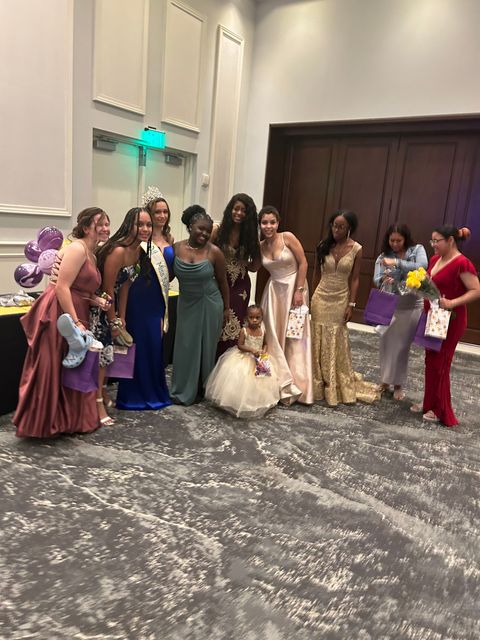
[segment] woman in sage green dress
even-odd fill
[[[215,355],[223,324],[229,313],[229,294],[225,266],[225,259],[220,249],[209,242],[213,221],[200,205],[193,205],[184,211],[182,221],[189,229],[189,239],[175,243],[174,273],[179,283],[179,295],[177,311],[177,321],[174,347],[171,398],[177,404],[190,405],[203,396],[206,381],[215,364]]]

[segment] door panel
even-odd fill
[[[311,282],[313,273],[315,249],[322,237],[325,224],[325,217],[328,213],[332,194],[330,189],[335,140],[322,139],[292,144],[287,157],[286,183],[281,214],[283,219],[282,227],[292,232],[300,241],[305,251],[308,263],[307,279]]]
[[[138,170],[138,146],[117,142],[115,151],[107,151],[93,148],[93,187],[94,205],[103,208],[110,217],[112,234],[118,229],[127,211],[138,204],[138,183],[139,179]]]
[[[394,137],[389,138],[363,139],[359,137],[342,141],[339,146],[339,155],[335,188],[335,209],[351,209],[358,215],[359,225],[355,238],[362,244],[364,258],[375,260],[378,254],[388,215],[393,181],[393,174],[392,170],[398,138]]]
[[[464,160],[467,149],[466,141],[457,136],[431,136],[425,137],[413,136],[402,138],[398,154],[396,176],[393,196],[391,221],[401,221],[409,226],[416,240],[427,246],[433,229],[441,224],[454,222],[456,207]]]
[[[382,240],[388,225],[396,221],[408,224],[416,241],[422,243],[431,255],[429,243],[432,230],[444,223],[470,226],[473,237],[461,248],[479,269],[480,263],[480,118],[452,118],[399,119],[389,121],[341,122],[309,124],[275,125],[271,126],[265,188],[269,203],[279,207],[283,216],[283,226],[297,235],[305,248],[311,272],[315,245],[325,234],[328,217],[336,208],[351,208],[359,216],[359,227],[355,237],[364,247],[355,320],[362,321],[362,311],[369,293],[375,260],[381,249]],[[469,306],[469,326],[464,339],[480,344],[480,302]]]
[[[170,225],[172,234],[177,241],[187,237],[186,227],[181,223],[182,213],[186,205],[185,200],[186,167],[188,163],[183,157],[180,165],[166,163],[164,152],[148,149],[147,154],[147,161],[145,169],[145,188],[151,185],[158,187],[168,202],[171,214]]]

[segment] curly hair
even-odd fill
[[[168,212],[167,219],[162,230],[162,234],[169,243],[171,239],[170,218],[171,214],[169,205],[167,201],[164,197],[158,197],[147,203],[145,208],[150,214],[152,218],[152,224],[153,222],[154,210],[157,203],[161,202],[165,203]]]
[[[413,239],[409,228],[406,224],[395,222],[388,227],[385,233],[382,244],[382,250],[381,250],[384,255],[392,254],[393,252],[390,246],[389,240],[391,235],[394,233],[397,233],[403,237],[404,241],[404,248],[407,249],[415,245],[416,244]]]
[[[201,206],[197,204],[193,204],[186,208],[183,213],[181,219],[182,223],[189,229],[191,225],[200,219],[205,219],[213,224],[213,220],[207,213],[205,209]]]
[[[328,232],[327,237],[320,242],[316,249],[316,255],[319,265],[322,266],[326,257],[330,252],[331,249],[336,243],[333,236],[332,226],[335,219],[340,216],[344,218],[348,225],[349,229],[349,234],[353,234],[358,226],[358,220],[356,215],[353,211],[342,209],[334,212],[330,217],[328,223]]]
[[[101,213],[102,219],[105,217],[109,218],[105,211],[98,207],[88,207],[83,210],[78,214],[77,219],[77,224],[69,235],[75,238],[79,239],[85,237],[85,228],[90,226],[97,215]]]
[[[102,277],[106,259],[117,246],[126,247],[131,246],[136,239],[138,234],[138,227],[137,234],[132,238],[132,232],[135,224],[138,224],[140,214],[145,211],[151,219],[151,215],[147,208],[141,207],[134,207],[128,211],[119,229],[101,246],[97,250],[97,265]],[[151,238],[147,242],[147,252],[140,252],[140,273],[145,276],[148,276],[150,270]]]
[[[237,257],[250,262],[260,256],[260,248],[258,235],[257,218],[257,209],[255,203],[251,197],[244,193],[239,193],[232,196],[225,209],[215,242],[216,245],[225,253],[230,241],[230,235],[234,225],[232,217],[232,211],[236,202],[240,202],[245,206],[246,212],[245,218],[240,225],[239,243],[235,253]]]

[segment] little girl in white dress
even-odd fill
[[[278,379],[275,373],[273,363],[266,352],[265,333],[262,323],[263,315],[261,308],[257,305],[252,305],[247,309],[246,324],[240,332],[237,346],[228,349],[219,359],[207,382],[205,393],[205,398],[224,410],[239,418],[257,418],[261,417],[280,401],[280,391]]]

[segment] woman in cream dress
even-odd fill
[[[313,378],[315,400],[325,400],[329,406],[335,406],[339,403],[354,403],[358,400],[372,402],[380,397],[379,386],[365,382],[353,371],[347,324],[351,317],[358,289],[362,247],[349,236],[354,233],[357,226],[357,217],[353,212],[341,210],[332,215],[329,221],[329,234],[317,247],[315,275],[321,278],[311,299],[312,329]]]
[[[280,386],[280,401],[285,404],[291,404],[296,401],[306,404],[313,404],[310,322],[307,315],[302,339],[286,338],[289,312],[292,307],[308,306],[308,286],[306,281],[307,263],[303,249],[297,238],[291,232],[277,233],[280,217],[278,212],[274,207],[266,206],[259,213],[259,223],[264,239],[261,243],[262,264],[269,272],[271,276],[262,295],[261,305],[263,312],[268,350],[274,362]]]

